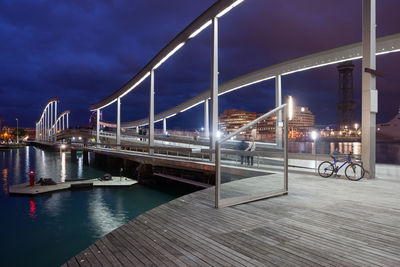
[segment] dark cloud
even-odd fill
[[[208,8],[214,1],[179,0],[171,1],[159,0],[143,1],[83,0],[63,1],[39,0],[35,1],[21,0],[5,0],[0,3],[0,113],[11,125],[18,116],[22,125],[33,126],[49,98],[60,97],[60,109],[71,109],[72,125],[87,124],[89,115],[88,106],[106,97],[117,90],[131,78],[175,36],[195,18]],[[224,82],[251,71],[293,58],[361,40],[361,1],[279,0],[247,0],[220,19],[219,40],[220,82]],[[156,71],[156,112],[173,106],[209,88],[210,80],[211,30],[207,29],[176,54]],[[336,120],[337,72],[335,65],[324,68],[291,75],[283,78],[284,94],[293,94],[299,104],[310,107],[317,116],[317,123],[331,123]],[[400,79],[396,72],[400,55],[386,55],[378,58],[378,69],[386,73],[386,78],[377,80],[377,85],[380,90],[378,121],[389,120],[397,111]],[[274,106],[274,81],[268,81],[222,96],[220,102],[220,112],[227,108],[238,108],[263,112]],[[377,36],[398,32],[400,2],[396,0],[386,0],[377,2]],[[148,81],[122,100],[123,120],[135,120],[147,115],[148,91]],[[171,127],[192,128],[202,126],[202,106],[190,110],[168,121]],[[356,103],[361,103],[361,67],[358,61],[354,74]],[[105,109],[105,119],[115,120],[115,106]],[[360,118],[360,104],[356,114]]]

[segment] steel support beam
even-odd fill
[[[363,0],[363,19],[362,46],[363,50],[362,69],[362,151],[362,158],[363,166],[367,172],[365,177],[374,178],[375,176],[376,150],[376,115],[378,107],[376,84],[376,79],[374,75],[365,71],[366,68],[376,70],[376,0]]]
[[[204,129],[205,137],[209,137],[209,105],[208,100],[207,98],[204,102]]]
[[[66,116],[67,119],[66,122],[67,120],[66,125],[66,129],[69,129],[69,113],[67,113]]]
[[[58,117],[57,108],[57,100],[55,103],[55,112],[54,110],[55,116],[55,121],[56,119],[55,126],[55,135],[59,134],[58,133],[58,125],[57,121]],[[57,141],[57,137],[55,137],[55,141]]]
[[[97,109],[96,112],[96,143],[99,144],[100,142],[100,109]]]
[[[212,48],[211,71],[211,113],[212,131],[210,139],[210,149],[215,149],[215,142],[217,138],[218,124],[218,18],[214,16],[212,24]],[[209,160],[215,161],[215,152]]]
[[[53,118],[53,102],[51,102],[50,105],[50,127],[49,129],[51,130],[49,130],[51,141],[53,141],[53,134],[52,129],[53,131],[52,127],[54,123]]]
[[[278,111],[276,115],[277,116],[276,125],[276,144],[278,147],[282,147],[282,129],[283,125],[282,118],[282,111]],[[281,75],[277,75],[275,78],[275,107],[278,107],[282,105],[282,94],[281,79]]]
[[[118,98],[117,101],[117,121],[116,138],[117,150],[120,150],[120,143],[121,145],[120,139],[121,131],[120,114],[120,104],[121,106],[120,98]]]
[[[154,146],[154,69],[152,69],[150,73],[150,81],[149,100],[149,126],[148,141],[148,145],[150,146]],[[155,152],[151,149],[149,149],[149,154],[151,155]]]
[[[165,119],[164,117],[163,122],[163,134],[166,135],[167,131],[166,117]]]

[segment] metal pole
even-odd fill
[[[276,144],[278,147],[282,147],[282,121],[282,111],[278,111],[276,114],[276,119],[277,117],[276,124]],[[281,75],[277,75],[275,78],[275,101],[276,107],[278,107],[282,105],[282,101],[281,82]]]
[[[208,100],[207,98],[204,102],[204,129],[205,137],[209,137],[209,105]]]
[[[152,69],[150,73],[150,83],[149,102],[149,124],[148,145],[150,146],[154,146],[154,69]],[[149,149],[149,154],[151,155],[155,152],[151,149]]]
[[[314,152],[315,164],[314,168],[315,166],[315,175],[317,172],[317,151],[316,146],[317,142],[317,138],[315,138],[314,141]]]
[[[67,126],[67,129],[69,129],[69,113],[66,114],[67,118],[67,124],[66,122]]]
[[[65,128],[65,113],[62,117],[62,129],[64,132]]]
[[[288,110],[288,106],[287,104],[284,108],[284,188],[287,193],[288,191],[288,125],[289,119],[288,121],[289,114]]]
[[[221,158],[220,149],[220,143],[217,142],[216,147],[215,170],[216,175],[215,178],[215,207],[219,209],[220,197],[221,177],[221,167],[220,156]]]
[[[371,178],[375,178],[376,148],[376,114],[378,111],[378,105],[376,85],[376,77],[370,73],[365,72],[365,68],[376,69],[376,0],[363,0],[363,33],[362,42],[363,48],[362,71],[362,150],[362,158],[363,166],[367,171],[367,177]]]
[[[99,146],[100,140],[100,135],[99,137],[100,131],[100,109],[97,109],[96,114],[96,140],[97,146]]]
[[[210,145],[210,149],[215,149],[215,144],[217,136],[218,126],[218,18],[214,16],[213,20],[212,39],[212,52],[211,75],[211,97],[212,113],[211,117],[212,125],[212,132],[210,140],[211,144]],[[211,162],[215,160],[214,155],[210,158]]]
[[[163,122],[163,134],[166,135],[167,131],[166,117],[165,119],[164,117]]]
[[[50,105],[50,136],[52,139],[52,134],[51,130],[53,125],[53,102],[51,102]]]
[[[58,133],[58,123],[57,118],[58,120],[57,107],[57,101],[55,101],[55,107],[54,111],[55,117],[55,141],[57,141],[57,137],[56,137]]]
[[[46,138],[48,142],[49,137],[49,133],[50,117],[50,110],[49,106],[47,106],[46,111],[47,116],[46,125],[46,136],[48,138]]]
[[[120,98],[118,98],[117,101],[117,121],[116,138],[117,150],[120,150],[120,135],[121,131],[120,126]]]
[[[18,118],[16,118],[17,124],[17,144],[19,144],[19,135],[18,122]]]

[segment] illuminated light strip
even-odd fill
[[[194,104],[180,111],[180,113],[184,112],[198,105],[203,102],[205,101],[201,101],[199,102]]]
[[[68,110],[66,111],[65,111],[61,114],[60,114],[55,122],[50,129],[53,129],[58,121],[62,119],[61,118],[65,116],[66,114],[70,114],[70,111]]]
[[[307,70],[315,68],[317,68],[325,66],[339,63],[351,60],[360,59],[362,58],[362,56],[358,56],[356,57],[351,57],[340,60],[337,60],[326,63],[321,64],[308,67],[296,69],[296,70],[284,72],[281,74],[282,76],[295,73],[298,72]]]
[[[143,77],[128,90],[120,96],[120,98],[124,97],[127,94],[132,90],[135,88],[145,80],[150,74],[150,72],[147,72]]]
[[[155,70],[156,69],[170,57],[177,51],[186,43],[184,42],[181,43],[170,52],[159,62],[155,65],[153,69]]]
[[[231,5],[219,13],[216,17],[219,18],[226,14],[227,13],[232,9],[244,1],[245,0],[238,0]]]
[[[377,54],[375,55],[382,55],[396,52],[400,52],[400,49],[396,49],[394,50],[389,50],[375,53]]]
[[[112,104],[117,101],[118,98],[115,99],[109,103],[105,105],[98,108],[92,110],[99,110],[104,108]]]
[[[45,107],[39,120],[39,123],[41,121],[44,116],[45,112],[49,107],[51,103],[55,102],[59,102],[56,100],[52,100],[54,101],[50,101]]]
[[[248,86],[258,83],[268,80],[275,78],[275,76],[270,76],[272,77],[269,77],[258,80],[245,84],[241,85],[237,87],[232,88],[226,91],[222,92],[217,95],[221,96],[222,95],[238,89]],[[204,101],[203,99],[202,103]]]
[[[166,119],[170,118],[178,114],[176,113],[173,114],[168,116],[167,115]]]
[[[210,20],[207,22],[194,32],[189,36],[189,39],[191,39],[195,37],[206,28],[210,25],[211,25],[212,21],[213,20]]]

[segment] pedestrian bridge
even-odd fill
[[[139,153],[154,160],[164,161],[185,155],[182,161],[203,162],[204,166],[213,167],[216,179],[215,202],[217,207],[234,204],[287,193],[288,154],[287,141],[287,125],[292,116],[293,104],[289,97],[283,102],[281,77],[298,72],[351,60],[362,59],[363,92],[362,97],[362,158],[369,177],[375,177],[375,118],[377,111],[377,92],[375,83],[376,75],[376,56],[400,51],[400,33],[376,38],[375,24],[375,0],[363,0],[363,38],[361,42],[314,53],[306,56],[279,63],[238,77],[230,81],[220,84],[218,80],[218,21],[233,8],[244,7],[252,2],[240,0],[219,0],[199,16],[174,38],[131,79],[121,88],[97,103],[90,105],[89,109],[97,113],[96,130],[79,133],[81,137],[86,134],[88,139],[95,137],[95,141],[80,144],[84,149],[104,153],[111,153],[121,155]],[[206,27],[212,27],[211,58],[211,86],[203,92],[176,106],[156,114],[154,112],[155,73],[161,70],[162,63],[168,60],[188,42],[194,40]],[[222,95],[269,79],[275,79],[275,107],[261,117],[224,137],[218,137],[218,98]],[[268,177],[272,170],[279,169],[282,175],[280,180],[272,182],[258,193],[249,195],[243,194],[236,196],[224,195],[223,184],[231,179],[242,179],[239,174],[238,178],[230,172],[224,173],[226,166],[234,165],[237,170],[254,168],[255,164],[265,167],[263,177]],[[171,136],[167,137],[167,120],[200,104],[204,104],[204,136],[194,139],[186,137]],[[121,99],[143,83],[148,78],[150,79],[149,98],[149,117],[129,122],[121,122]],[[245,151],[239,148],[240,142],[235,140],[245,132],[251,130],[258,121],[271,117],[275,118],[274,122],[276,131],[270,143],[256,143],[256,151]],[[100,121],[100,114],[105,108],[115,102],[117,107],[116,122]],[[56,138],[62,139],[72,134],[68,132],[58,132],[59,127],[55,126]],[[157,135],[154,124],[163,121],[163,133]],[[53,136],[46,131],[54,132],[41,121],[38,126],[45,129],[44,136]],[[147,136],[139,135],[139,127],[147,127]],[[115,128],[114,132],[101,131],[102,125]],[[209,99],[211,104],[211,113],[209,109]],[[135,129],[136,133],[127,130]]]

